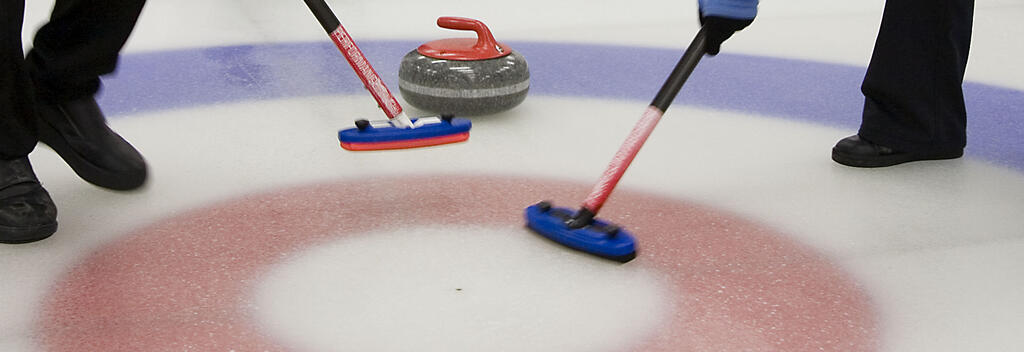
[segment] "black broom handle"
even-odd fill
[[[327,33],[329,33],[337,29],[340,24],[339,20],[324,0],[303,0]]]
[[[650,105],[656,107],[663,112],[666,111],[704,54],[705,53],[706,37],[705,29],[702,27],[694,38],[684,54],[677,64],[674,69],[653,100]]]

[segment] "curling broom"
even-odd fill
[[[628,262],[636,257],[635,238],[624,229],[614,224],[598,219],[596,215],[607,199],[616,185],[688,78],[705,52],[706,38],[705,30],[701,28],[672,72],[614,157],[612,161],[578,211],[574,212],[567,208],[553,207],[550,202],[544,201],[528,207],[524,210],[527,226],[535,232],[564,246],[601,257],[621,262]]]
[[[467,119],[448,116],[415,118],[411,119],[404,113],[400,104],[384,83],[330,8],[324,0],[303,0],[342,53],[389,120],[370,121],[362,119],[355,121],[356,127],[340,130],[338,136],[342,148],[355,151],[416,148],[464,141],[468,139],[471,122]]]

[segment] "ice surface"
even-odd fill
[[[667,293],[653,275],[635,266],[623,266],[603,260],[581,258],[530,234],[524,228],[474,227],[450,227],[403,228],[359,234],[299,253],[295,258],[274,268],[257,288],[255,314],[270,331],[292,345],[311,351],[329,351],[340,345],[353,350],[378,351],[622,351],[647,338],[671,309],[664,297]]]
[[[512,111],[476,120],[470,142],[441,148],[365,154],[344,152],[336,145],[335,132],[356,118],[381,116],[369,97],[360,92],[310,94],[345,74],[305,70],[308,58],[274,61],[273,75],[261,76],[235,66],[208,78],[233,89],[293,89],[301,94],[239,100],[171,101],[164,110],[121,111],[110,123],[146,155],[154,178],[140,193],[102,191],[81,181],[48,149],[41,146],[31,155],[36,172],[59,206],[61,231],[42,243],[0,247],[0,350],[18,352],[53,350],[46,337],[67,331],[45,325],[42,311],[58,293],[88,287],[99,297],[116,297],[158,279],[131,268],[162,263],[155,257],[125,257],[94,266],[89,286],[60,287],[98,255],[141,240],[138,230],[222,201],[310,184],[367,181],[401,175],[409,182],[387,197],[416,192],[421,176],[452,175],[530,177],[586,185],[596,179],[648,101],[633,98],[533,95]],[[1024,325],[1019,254],[1023,243],[1024,177],[1019,170],[969,157],[955,161],[919,163],[881,170],[856,170],[835,165],[827,159],[830,145],[854,131],[808,120],[691,106],[684,101],[674,104],[623,179],[620,192],[644,192],[722,212],[770,230],[768,238],[793,243],[840,271],[869,298],[883,351],[1012,350],[1024,342],[1015,328]],[[334,334],[339,327],[365,328],[363,337],[383,337],[382,321],[422,329],[405,341],[397,330],[381,349],[419,340],[455,350],[477,346],[485,335],[527,350],[550,348],[495,333],[504,328],[539,339],[553,339],[566,349],[595,350],[552,334],[552,325],[583,317],[596,323],[580,327],[580,335],[605,337],[613,315],[641,319],[632,336],[642,336],[653,318],[628,315],[660,309],[665,290],[645,272],[623,267],[606,270],[588,260],[576,261],[542,242],[513,240],[512,228],[462,226],[401,228],[422,238],[397,240],[399,228],[387,228],[297,252],[277,251],[268,255],[287,255],[247,298],[259,303],[249,313],[274,337],[314,351],[352,336]],[[696,29],[695,3],[650,0],[637,2],[520,2],[513,8],[490,2],[439,1],[413,4],[398,1],[330,2],[356,39],[422,42],[457,34],[433,26],[437,15],[459,15],[483,19],[501,41],[622,45],[681,49]],[[161,55],[165,50],[301,43],[327,40],[303,4],[284,2],[254,6],[245,1],[188,1],[150,2],[126,50],[133,55]],[[803,0],[762,4],[759,20],[727,43],[726,52],[865,66],[884,1]],[[1017,0],[979,0],[967,82],[1005,86],[1016,97],[1024,87],[1024,70],[1019,70],[1024,8]],[[722,325],[695,325],[712,337],[759,344],[767,341],[716,313],[729,311],[721,306],[711,314]],[[621,295],[648,295],[644,307],[600,315],[578,311]],[[190,331],[203,336],[222,331],[178,315],[181,320],[134,320],[173,332]],[[53,3],[32,1],[27,4],[25,47]],[[1010,120],[971,119],[970,133],[1021,128]],[[546,293],[562,294],[576,288],[592,293],[577,301],[539,299]],[[136,286],[104,286],[109,271],[140,279]],[[631,228],[648,225],[629,221],[640,215],[607,213]],[[435,256],[442,241],[467,255]],[[342,311],[363,313],[358,320],[377,326],[360,326],[339,316]],[[723,290],[728,299],[778,297]],[[403,254],[397,259],[372,261],[369,251]],[[712,275],[697,276],[698,289],[713,289]],[[344,291],[345,279],[360,282],[364,291]],[[974,133],[969,146],[998,142]],[[429,332],[450,333],[454,341],[431,340]],[[773,72],[761,72],[750,79],[771,83]],[[177,91],[194,91],[198,83],[180,82]],[[107,328],[107,332],[131,337],[132,329]],[[790,328],[795,320],[782,320],[768,330]],[[815,298],[827,285],[800,293]],[[972,112],[998,111],[1001,106],[982,106]],[[491,330],[468,330],[467,324],[487,325]],[[588,84],[600,86],[602,74],[595,73]],[[534,317],[544,317],[533,325],[515,326]],[[705,245],[724,244],[708,234]],[[82,316],[89,322],[103,323],[98,316]],[[186,284],[205,276],[179,278]],[[434,205],[450,203],[451,199],[437,198]],[[621,205],[613,194],[608,207]],[[358,298],[368,305],[350,306]],[[795,305],[816,303],[793,299]],[[858,111],[846,117],[855,123]]]

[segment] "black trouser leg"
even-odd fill
[[[926,151],[962,149],[966,144],[966,113],[962,90],[962,85],[971,39],[974,0],[886,0],[880,29],[869,66],[861,88],[866,99],[859,136],[869,141],[903,151]]]
[[[30,80],[24,64],[24,55],[21,35],[24,13],[24,0],[0,0],[0,159],[11,159],[21,157],[31,152],[37,142],[32,93]]]
[[[38,31],[27,59],[29,70],[35,82],[37,98],[46,103],[57,103],[95,94],[99,88],[99,76],[113,72],[121,49],[128,38],[144,5],[145,0],[57,0],[49,22]]]

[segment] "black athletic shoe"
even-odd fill
[[[23,157],[12,160],[0,160],[0,243],[24,243],[37,241],[47,238],[55,232],[57,228],[56,214],[57,210],[49,195],[39,182],[34,173],[27,157]]]
[[[913,161],[951,159],[958,158],[963,155],[962,147],[949,151],[927,152],[902,152],[861,139],[858,134],[840,140],[832,149],[832,159],[836,162],[847,166],[868,168],[873,167],[886,167]]]
[[[87,97],[57,105],[43,105],[39,107],[39,139],[56,151],[81,178],[97,186],[117,190],[133,190],[143,185],[147,177],[147,168],[145,160],[135,148],[107,126],[105,117],[93,97]]]

